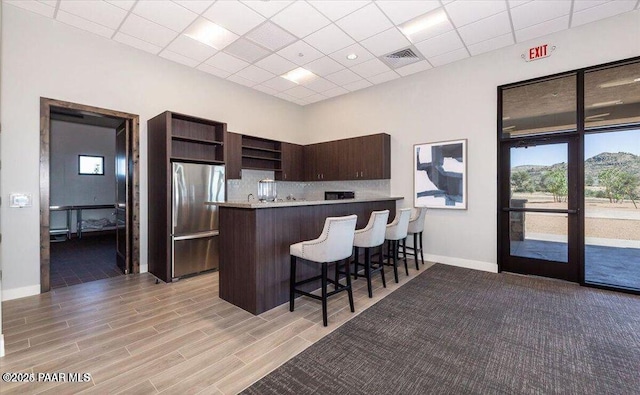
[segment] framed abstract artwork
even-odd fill
[[[451,209],[467,209],[466,189],[467,165],[466,151],[467,139],[459,140],[441,142],[418,144],[414,145],[414,207],[421,207]]]

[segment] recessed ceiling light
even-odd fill
[[[350,53],[352,54],[349,54],[345,57],[349,60],[354,60],[358,58],[358,55],[354,53]]]
[[[634,78],[636,79],[629,78],[628,79],[624,79],[611,81],[598,85],[598,87],[603,88],[615,87],[620,86],[632,84],[638,82],[640,82],[640,78]]]
[[[448,21],[447,16],[443,9],[435,12],[431,12],[418,17],[404,23],[399,26],[400,29],[404,35],[411,39],[411,36],[415,34],[444,22]]]
[[[198,41],[214,48],[220,50],[228,45],[236,39],[237,35],[218,25],[203,18],[199,18],[183,33],[187,36]]]
[[[281,76],[281,77],[293,82],[297,84],[308,81],[317,77],[315,74],[310,71],[300,67],[293,70]]]
[[[612,100],[614,101],[601,102],[592,104],[591,107],[601,107],[613,105],[623,104],[624,103],[620,100]]]

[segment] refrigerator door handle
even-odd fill
[[[180,236],[174,236],[173,239],[174,241],[187,240],[202,238],[217,236],[219,235],[219,231],[218,230],[214,230],[214,231],[195,233],[197,234],[192,234]]]

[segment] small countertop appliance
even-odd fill
[[[353,191],[325,191],[325,200],[337,200],[350,199],[354,199],[355,197],[355,192]]]

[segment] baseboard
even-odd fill
[[[498,272],[498,265],[495,263],[480,261],[470,260],[456,257],[442,256],[430,254],[424,254],[424,259],[433,262],[439,263],[471,269],[496,273]]]
[[[4,335],[2,334],[0,334],[0,358],[5,356],[5,352]]]
[[[2,289],[2,301],[6,301],[34,295],[40,294],[40,289],[41,289],[40,285],[32,285],[34,286],[29,286],[11,289]]]

